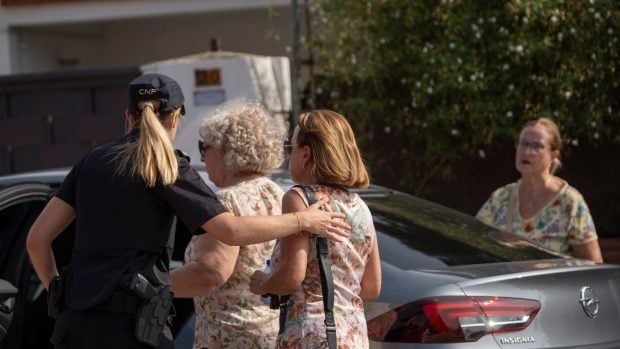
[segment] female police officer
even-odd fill
[[[134,280],[143,281],[139,289],[157,290],[165,298],[169,281],[166,247],[175,213],[194,235],[208,231],[229,245],[251,244],[281,237],[301,231],[310,231],[332,238],[349,235],[348,226],[341,222],[342,215],[318,210],[319,203],[307,211],[279,216],[249,217],[236,217],[224,208],[190,165],[187,158],[172,149],[172,145],[183,108],[184,97],[178,83],[169,77],[158,74],[146,74],[129,83],[129,103],[126,115],[131,130],[126,136],[112,143],[95,148],[73,167],[60,188],[33,225],[27,239],[27,247],[33,266],[43,284],[47,286],[58,274],[51,247],[52,242],[75,218],[76,222],[76,237],[70,263],[63,276],[64,306],[57,318],[51,341],[59,348],[123,348],[148,347],[145,343],[154,343],[137,334],[136,313],[143,313],[144,303],[132,290]],[[161,349],[174,347],[168,330],[154,341]]]

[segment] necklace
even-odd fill
[[[528,191],[522,188],[522,193],[523,203],[525,207],[529,210],[542,208],[542,206],[552,199],[554,195],[558,192],[552,188],[546,186],[541,188],[538,192]]]
[[[537,193],[533,193],[532,191],[528,191],[522,188],[522,196],[521,196],[524,200],[523,204],[525,205],[526,209],[530,210],[536,208],[540,205],[541,201],[545,199],[548,195],[547,189],[543,188]]]
[[[535,208],[534,207],[535,205],[538,201],[535,197],[527,201],[526,203],[526,207],[529,209]]]

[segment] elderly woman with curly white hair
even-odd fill
[[[193,238],[186,249],[184,266],[171,272],[173,291],[176,297],[194,297],[196,312],[196,325],[194,348],[270,348],[274,346],[278,330],[278,312],[264,305],[260,296],[252,293],[249,287],[250,276],[257,270],[263,270],[272,253],[275,241],[238,247],[227,245],[208,233]],[[200,128],[200,153],[211,181],[221,189],[217,194],[221,202],[236,216],[280,215],[283,192],[277,184],[265,177],[282,164],[284,156],[283,150],[287,132],[282,119],[271,116],[262,106],[256,103],[233,102],[216,111],[214,116],[208,117]]]

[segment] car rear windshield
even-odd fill
[[[362,196],[372,211],[375,226],[377,230],[382,259],[404,269],[413,268],[432,268],[449,266],[558,258],[558,256],[513,234],[501,232],[478,221],[473,217],[410,195],[397,192],[385,195]]]

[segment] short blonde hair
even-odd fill
[[[549,144],[552,151],[556,150],[561,151],[562,145],[562,141],[560,131],[558,125],[554,121],[549,118],[545,117],[541,117],[539,118],[528,122],[523,126],[522,130],[526,128],[531,126],[540,125],[544,127],[547,131],[550,136]],[[561,168],[562,164],[559,157],[554,159],[550,166],[550,173],[554,174]]]
[[[349,188],[364,188],[368,187],[370,180],[368,172],[362,159],[351,127],[345,117],[338,113],[328,110],[314,110],[300,114],[298,126],[299,130],[297,141],[300,145],[308,145],[311,149],[314,164],[312,170],[312,174],[320,184]]]
[[[224,162],[225,170],[234,173],[246,172],[267,175],[280,166],[284,158],[284,142],[287,136],[287,131],[282,118],[272,116],[261,104],[241,101],[232,101],[217,109],[213,115],[205,119],[199,131],[200,136],[206,146],[224,151]]]

